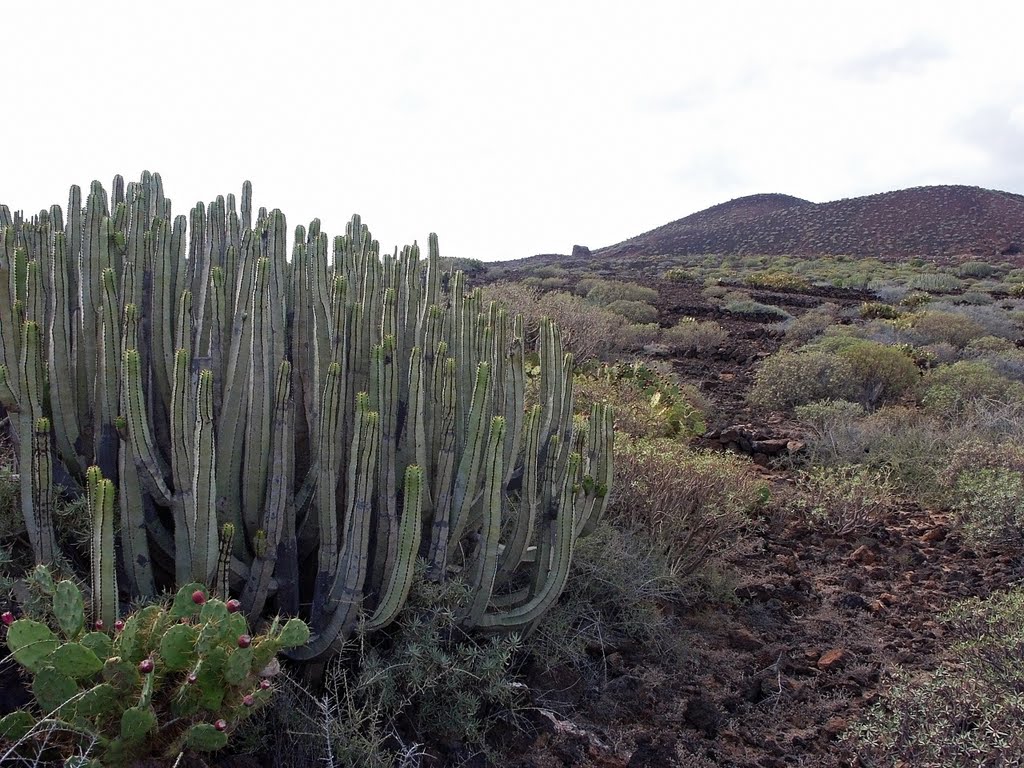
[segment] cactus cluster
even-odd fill
[[[224,747],[236,725],[269,700],[274,688],[266,672],[280,650],[306,643],[310,631],[300,619],[272,620],[261,635],[252,635],[236,602],[219,600],[200,584],[183,585],[170,605],[151,604],[122,620],[87,623],[85,601],[79,587],[70,580],[54,581],[48,571],[39,565],[33,579],[50,595],[52,611],[47,622],[5,616],[7,644],[14,659],[32,675],[32,691],[43,713],[42,722],[23,709],[0,719],[0,738],[17,743],[33,732],[57,724],[63,733],[84,733],[98,739],[96,754],[101,764],[126,764],[136,757],[164,751],[172,758],[186,748],[209,752]],[[54,739],[53,749],[60,749],[60,739]]]
[[[147,597],[189,581],[212,584],[225,598],[233,592],[252,622],[268,612],[308,616],[314,634],[291,655],[303,661],[328,657],[360,626],[370,630],[386,627],[405,604],[418,557],[426,560],[428,579],[460,578],[471,588],[462,623],[485,631],[528,630],[557,598],[565,583],[576,538],[591,531],[603,512],[612,475],[611,409],[595,404],[587,420],[573,420],[572,356],[563,355],[557,326],[544,322],[537,341],[540,373],[537,402],[526,403],[524,325],[467,288],[463,274],[443,272],[435,235],[424,258],[416,244],[385,255],[357,215],[331,244],[317,221],[296,228],[289,254],[285,218],[279,210],[253,212],[251,186],[174,218],[159,175],[146,173],[134,184],[116,176],[111,196],[95,181],[84,203],[79,187],[72,187],[66,218],[57,205],[28,219],[0,205],[0,402],[10,413],[22,480],[22,511],[37,562],[61,561],[52,512],[55,495],[87,492],[94,514],[92,601],[96,617],[107,623],[126,596]]]

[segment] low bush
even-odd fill
[[[925,291],[931,293],[951,293],[962,287],[962,281],[954,276],[946,274],[933,272],[927,273],[916,275],[908,280],[906,284],[908,289],[913,290]]]
[[[522,643],[515,635],[481,640],[464,634],[458,617],[470,591],[460,582],[433,583],[420,570],[413,580],[409,603],[385,638],[372,635],[355,637],[346,655],[331,665],[323,696],[315,696],[294,683],[284,690],[290,699],[274,713],[279,754],[276,765],[303,766],[324,763],[352,768],[386,768],[397,765],[417,765],[427,755],[424,745],[461,745],[462,755],[432,755],[446,765],[445,757],[467,758],[487,755],[486,735],[499,723],[507,728],[521,704],[524,687],[516,680],[512,666]]]
[[[522,279],[522,284],[531,287],[536,288],[542,291],[551,291],[563,289],[567,286],[568,282],[567,278],[557,277],[551,277],[529,276]]]
[[[879,301],[863,302],[859,308],[859,314],[862,319],[894,319],[900,316],[900,312],[898,308],[890,304]]]
[[[725,550],[737,542],[743,529],[750,524],[750,512],[762,501],[765,487],[748,460],[729,453],[691,450],[678,443],[665,440],[632,440],[624,435],[616,438],[615,452],[616,482],[606,515],[610,523],[631,531],[647,531],[664,551],[677,578],[691,577],[714,555]]]
[[[621,326],[615,333],[613,339],[613,347],[623,352],[632,353],[649,349],[652,345],[656,345],[662,340],[663,330],[655,323],[642,324],[632,323]]]
[[[1005,402],[1021,401],[1024,397],[1024,384],[1010,379],[998,373],[987,363],[974,360],[964,360],[952,364],[938,367],[928,372],[923,380],[921,402],[931,413],[948,418],[962,413],[970,404],[982,401]]]
[[[688,269],[677,267],[673,267],[664,272],[663,277],[666,280],[670,282],[688,282],[698,280],[697,276]]]
[[[914,344],[920,346],[941,342],[945,342],[962,349],[973,340],[987,335],[984,326],[970,318],[951,312],[931,310],[917,313],[907,318],[905,326]]]
[[[662,341],[673,351],[679,353],[694,352],[704,350],[713,350],[722,344],[728,336],[728,331],[715,321],[699,321],[688,317],[682,319],[675,325],[663,332]]]
[[[646,364],[620,364],[603,367],[595,373],[578,375],[574,381],[577,413],[586,413],[595,402],[609,402],[615,404],[615,430],[637,437],[657,438],[664,437],[686,439],[702,434],[706,429],[705,413],[710,406],[693,386],[679,384]]]
[[[974,599],[959,604],[941,617],[948,656],[934,673],[922,676],[901,671],[893,674],[879,703],[850,732],[848,742],[865,765],[941,766],[945,768],[977,768],[981,766],[1021,766],[1024,753],[1024,731],[1019,727],[1024,715],[1024,671],[1024,590],[1017,588],[984,600]]]
[[[987,262],[977,261],[969,261],[961,264],[957,270],[960,277],[973,278],[987,278],[997,274],[1001,271],[997,267]]]
[[[827,399],[850,399],[854,396],[853,371],[850,363],[829,352],[814,349],[797,351],[781,350],[764,361],[755,373],[755,382],[749,394],[750,403],[760,407],[775,410],[789,410],[796,406]]]
[[[634,644],[662,652],[670,648],[674,640],[664,607],[682,596],[684,588],[674,574],[666,554],[649,532],[625,529],[602,522],[592,535],[580,539],[574,552],[572,574],[557,604],[547,611],[537,628],[524,642],[534,663],[544,671],[566,665],[589,676],[598,676],[603,669],[605,649]]]
[[[724,301],[722,308],[730,313],[747,316],[759,316],[766,315],[785,320],[793,317],[785,310],[776,306],[763,304],[752,299],[735,299]]]
[[[656,308],[647,302],[624,299],[619,299],[606,304],[605,309],[625,317],[630,323],[645,324],[655,323],[658,318],[658,312]]]
[[[810,288],[810,282],[802,276],[782,271],[765,271],[756,272],[745,277],[744,282],[748,286],[773,290],[805,291]]]
[[[797,492],[789,505],[790,511],[801,516],[809,524],[836,535],[868,532],[882,522],[892,506],[894,488],[888,472],[855,465],[839,465],[833,466],[815,467],[798,475],[796,481]]]
[[[793,348],[801,346],[826,332],[826,330],[836,322],[839,309],[835,304],[826,303],[807,311],[798,317],[787,319],[778,325],[776,329],[784,331],[787,347]]]
[[[969,545],[980,550],[1020,551],[1024,546],[1024,448],[1017,444],[1008,442],[991,443],[974,440],[961,443],[950,455],[947,468],[940,476],[940,480],[948,491],[947,503],[962,534]]]
[[[565,292],[557,291],[545,293],[516,282],[502,282],[484,286],[483,291],[485,302],[494,301],[507,308],[510,313],[523,315],[527,333],[530,338],[535,336],[540,320],[546,317],[555,321],[560,329],[564,348],[574,354],[578,363],[607,356],[614,348],[617,333],[627,323],[623,317],[606,309],[589,304],[579,297]]]
[[[838,351],[839,356],[850,365],[855,398],[870,409],[880,404],[895,402],[918,385],[919,372],[914,362],[904,351],[894,347],[865,340],[859,340]]]
[[[594,279],[580,282],[587,288],[586,297],[587,301],[593,304],[605,305],[618,301],[629,301],[651,303],[658,300],[658,292],[654,289],[632,282],[612,280]],[[579,284],[577,290],[583,290]]]

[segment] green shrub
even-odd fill
[[[992,550],[1017,551],[1024,547],[1024,447],[1010,442],[990,443],[973,440],[960,444],[950,455],[947,468],[939,478],[948,492],[946,502],[960,531],[969,545],[980,550]]]
[[[1024,473],[1001,467],[965,470],[957,477],[953,490],[953,506],[954,518],[966,541],[974,548],[1019,551],[1024,547]]]
[[[988,363],[970,360],[939,367],[928,372],[924,378],[921,402],[932,413],[948,417],[962,413],[969,404],[980,401],[1010,402],[1024,400],[1024,385],[999,374]]]
[[[834,463],[851,457],[858,458],[856,448],[852,451],[847,447],[857,443],[860,433],[860,420],[867,414],[864,406],[859,403],[840,399],[826,399],[794,407],[795,416],[809,431],[809,445],[812,455],[812,463],[828,461]]]
[[[615,403],[615,422],[617,430],[639,437],[670,437],[686,439],[702,434],[706,431],[704,412],[709,406],[693,386],[677,384],[648,365],[637,363],[605,366],[593,375],[587,374],[578,375],[574,381],[577,413],[588,413],[592,404],[599,402]]]
[[[649,303],[657,301],[659,293],[654,289],[631,282],[597,279],[586,283],[587,290],[586,297],[587,301],[593,304],[606,305],[620,300]],[[581,290],[579,285],[576,290]]]
[[[688,269],[678,267],[674,267],[667,270],[663,275],[663,279],[670,282],[689,282],[697,280],[699,278]]]
[[[929,303],[932,301],[932,297],[928,293],[918,292],[913,292],[906,295],[900,302],[901,305],[911,309],[916,309]]]
[[[551,277],[529,276],[522,280],[523,285],[536,288],[542,291],[550,291],[559,290],[565,288],[568,283],[567,278],[557,277]]]
[[[736,299],[723,302],[722,308],[730,313],[747,316],[769,315],[784,320],[786,320],[792,317],[787,311],[779,307],[771,305],[767,305],[750,299]]]
[[[655,307],[645,302],[625,299],[619,299],[606,304],[605,307],[608,311],[614,312],[624,317],[632,323],[643,324],[655,323],[658,318],[658,312]]]
[[[637,352],[643,350],[648,350],[654,345],[658,345],[662,337],[662,329],[655,323],[640,324],[636,323],[622,325],[615,333],[613,339],[613,344],[616,349],[623,352]]]
[[[988,305],[993,303],[993,297],[988,293],[976,290],[965,292],[957,297],[957,303],[978,306]]]
[[[715,349],[723,343],[728,336],[728,331],[715,321],[708,321],[700,322],[688,317],[682,319],[674,326],[665,330],[662,337],[664,343],[674,352],[681,353]]]
[[[793,352],[786,350],[780,351],[765,360],[756,371],[754,384],[749,395],[751,403],[760,407],[776,410],[789,410],[796,406],[827,399],[849,399],[854,396],[853,369],[848,361],[828,352],[813,349]]]
[[[997,267],[986,262],[976,261],[969,261],[961,264],[957,270],[960,277],[973,278],[988,278],[1001,272]]]
[[[962,281],[951,275],[940,273],[927,273],[914,276],[906,284],[909,290],[924,291],[931,293],[950,293],[959,289],[962,285]]]
[[[879,404],[894,402],[915,387],[919,380],[919,371],[913,361],[901,349],[867,340],[859,340],[838,351],[839,356],[849,364],[855,398],[871,409]]]
[[[946,342],[962,349],[973,340],[988,335],[982,324],[963,315],[951,312],[930,310],[917,313],[906,318],[906,327],[912,331],[913,343],[920,346],[941,342]]]
[[[906,671],[894,673],[880,701],[849,734],[848,742],[865,765],[940,766],[944,768],[977,768],[981,766],[1021,766],[1024,753],[1024,731],[1020,727],[1024,714],[1024,590],[1014,589],[986,600],[972,599],[957,605],[941,617],[948,656],[935,672],[922,676]]]
[[[886,303],[878,301],[863,302],[859,309],[859,314],[862,319],[894,319],[900,316],[900,312],[898,308]]]
[[[784,332],[787,346],[792,347],[798,347],[825,333],[827,329],[835,323],[839,309],[835,304],[826,303],[805,312],[800,316],[783,321],[776,328]]]
[[[763,271],[748,275],[744,280],[745,284],[752,287],[773,290],[805,291],[811,287],[808,280],[802,276],[780,271]]]

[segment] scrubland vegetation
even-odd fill
[[[1024,593],[1019,586],[1024,539],[1024,267],[997,258],[935,264],[844,258],[736,257],[646,258],[647,271],[611,261],[580,274],[552,263],[526,268],[468,262],[444,265],[468,274],[482,319],[492,304],[520,316],[525,410],[550,399],[544,344],[556,322],[564,350],[572,355],[570,432],[608,402],[614,406],[613,477],[603,515],[572,541],[572,563],[558,597],[507,632],[484,632],[466,613],[477,602],[495,616],[549,576],[526,567],[482,603],[476,557],[467,553],[452,578],[431,577],[429,557],[410,558],[406,590],[387,626],[376,628],[365,614],[313,668],[282,658],[271,673],[260,665],[202,690],[267,692],[254,706],[214,702],[203,711],[232,713],[230,744],[218,724],[184,730],[154,717],[190,718],[185,685],[130,692],[143,698],[107,717],[61,713],[64,702],[37,682],[49,668],[11,642],[2,677],[35,715],[0,719],[0,757],[17,766],[55,754],[75,765],[115,764],[148,754],[146,743],[125,737],[137,720],[157,757],[175,749],[203,753],[206,763],[363,766],[506,765],[762,765],[963,766],[1024,764],[1020,735]],[[0,445],[0,535],[6,608],[44,628],[65,645],[87,645],[79,619],[56,618],[56,582],[32,568],[33,555],[19,497],[27,486],[12,447]],[[96,505],[59,497],[53,507],[69,587],[89,560]],[[190,603],[190,584],[164,612],[193,618],[197,629],[180,662],[183,672],[208,652],[197,644],[208,635],[232,659],[235,631],[204,629],[236,620]],[[90,639],[107,677],[148,675],[139,664],[173,655],[155,640],[129,651],[123,640]],[[896,600],[939,577],[921,575],[920,537],[940,561],[927,564],[957,588],[930,591],[941,604],[905,602],[907,634],[886,638],[884,620]],[[509,485],[493,536],[507,543],[531,497]],[[856,624],[873,633],[874,644],[852,652],[833,628]],[[707,669],[708,659],[745,659],[740,692],[726,669]],[[722,657],[695,641],[728,626]],[[273,638],[279,629],[256,610],[252,638]],[[37,681],[20,694],[16,659]],[[294,628],[273,650],[306,642]],[[968,566],[982,574],[977,583],[954,575]],[[926,519],[915,540],[899,531]],[[157,594],[135,597],[137,605],[160,605]],[[836,587],[827,571],[838,562],[844,574]],[[745,444],[719,435],[758,433]],[[227,609],[228,590],[209,600]],[[581,497],[592,476],[575,479]],[[917,641],[926,630],[936,647]]]

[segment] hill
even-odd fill
[[[717,205],[595,252],[597,257],[615,257],[700,254],[819,255],[842,255],[896,259],[913,257],[942,258],[968,255],[986,257],[1019,253],[1024,246],[1024,195],[964,186],[927,186],[817,204],[788,195],[763,194],[744,197]]]

